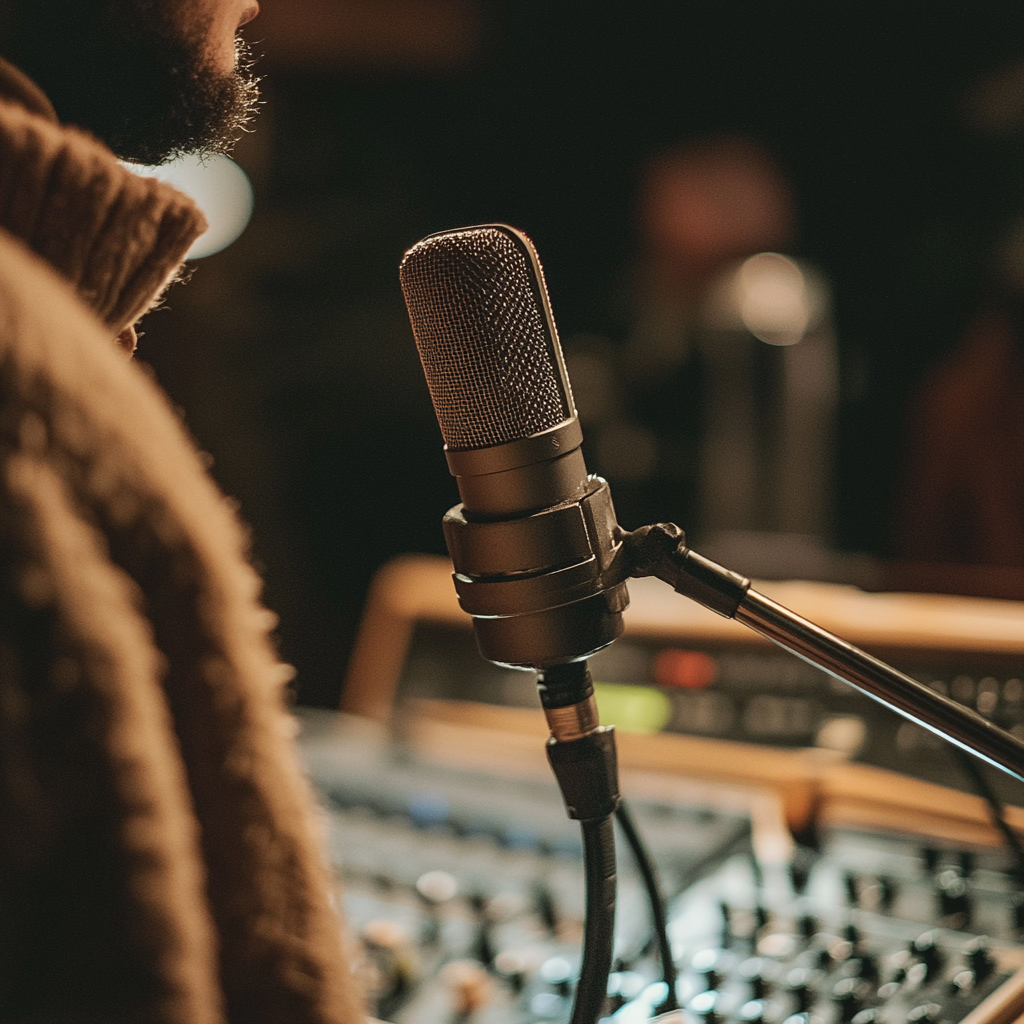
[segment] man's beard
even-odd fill
[[[25,0],[16,18],[9,56],[47,93],[61,120],[87,129],[107,143],[120,158],[152,166],[186,153],[229,151],[256,109],[258,94],[246,45],[239,39],[235,71],[226,73],[212,67],[201,30],[185,31],[168,12],[168,0]]]

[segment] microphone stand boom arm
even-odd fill
[[[656,576],[681,594],[728,618],[733,618],[803,660],[848,683],[889,708],[1024,782],[1024,742],[971,710],[897,670],[751,589],[749,580],[720,566],[687,548],[683,531],[673,524],[657,524],[619,533],[619,556],[625,562],[621,569],[629,576]]]

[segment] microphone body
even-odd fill
[[[619,533],[607,482],[587,473],[581,450],[582,437],[537,254],[526,235],[506,225],[486,225],[429,235],[406,253],[399,273],[417,346],[445,444],[446,457],[463,501],[444,516],[443,528],[455,570],[454,579],[461,606],[472,615],[481,655],[497,664],[536,668],[581,661],[616,639],[623,631],[622,613],[628,603]]]

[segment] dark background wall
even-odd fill
[[[533,2],[267,2],[251,34],[266,54],[265,113],[236,155],[256,186],[256,212],[248,232],[231,248],[198,264],[192,283],[171,293],[170,310],[149,317],[140,349],[213,459],[213,471],[255,529],[255,555],[267,578],[267,601],[282,614],[283,655],[298,664],[301,700],[334,703],[367,582],[385,558],[402,551],[443,551],[439,515],[456,499],[402,306],[396,271],[403,250],[429,231],[500,219],[526,229],[541,252],[561,332],[622,333],[612,302],[635,251],[634,197],[641,166],[652,151],[712,133],[742,132],[770,148],[795,189],[800,229],[792,254],[820,266],[833,284],[841,379],[835,542],[842,549],[889,556],[908,396],[978,311],[994,238],[1023,207],[1024,161],[1013,90],[998,86],[1024,52],[1024,8],[1015,2],[867,6],[842,0],[825,3]],[[686,508],[660,512],[686,525]]]

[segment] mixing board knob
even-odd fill
[[[907,975],[907,965],[913,962],[909,951],[903,949],[889,958],[889,962],[893,968],[893,972],[889,982],[881,987],[887,991],[891,988],[894,991],[905,982]]]
[[[442,969],[441,979],[449,988],[451,1000],[452,1020],[460,1022],[465,1020],[476,1011],[489,1003],[492,997],[493,987],[490,978],[481,966],[471,961],[462,960],[449,963]]]
[[[625,970],[619,970],[611,973],[609,977],[608,993],[611,1011],[614,1012],[627,1002],[637,997],[647,986],[647,981],[644,976],[636,972]]]
[[[808,1010],[812,1001],[811,986],[814,976],[811,971],[804,968],[795,968],[786,974],[785,983],[794,1001],[796,1010],[800,1012]]]
[[[386,919],[375,919],[370,921],[364,926],[362,934],[364,940],[370,947],[392,951],[399,951],[411,948],[412,943],[410,934],[407,928],[401,923]]]
[[[494,960],[494,967],[497,972],[507,983],[513,992],[518,995],[524,988],[529,970],[535,963],[522,949],[512,949],[499,952]]]
[[[458,884],[455,878],[449,872],[438,870],[425,872],[417,879],[415,886],[417,893],[421,899],[435,906],[440,905],[452,899],[458,893]]]
[[[851,1024],[876,1024],[878,1017],[878,1010],[874,1007],[870,1007],[859,1011],[852,1019]]]
[[[956,973],[949,983],[947,989],[950,995],[956,996],[969,994],[976,986],[978,979],[974,971],[966,969]]]
[[[910,951],[925,967],[929,977],[942,967],[943,957],[941,949],[937,946],[934,933],[929,931],[918,936],[910,946]]]
[[[743,1024],[765,1024],[766,1003],[761,999],[754,999],[742,1005],[737,1014],[737,1020]]]
[[[940,873],[936,881],[939,917],[951,927],[959,929],[965,928],[969,923],[971,915],[971,900],[966,879],[956,869],[948,869]]]
[[[369,959],[373,966],[373,976],[371,987],[379,1011],[382,1015],[392,1013],[402,1005],[410,994],[417,980],[418,967],[410,933],[404,925],[388,919],[373,919],[364,926],[361,933]]]
[[[748,983],[754,1000],[761,1000],[767,994],[769,983],[766,973],[770,968],[767,962],[760,958],[754,957],[743,961],[738,968],[740,976]]]
[[[996,967],[995,962],[991,955],[986,937],[980,936],[967,943],[964,949],[964,956],[978,982],[983,982],[992,974]]]
[[[535,1017],[545,1019],[562,1020],[567,1019],[569,1010],[569,1001],[564,997],[552,992],[539,992],[534,995],[530,1001],[530,1009]]]
[[[935,1024],[940,1018],[941,1008],[938,1004],[932,1003],[918,1005],[908,1013],[907,1018],[908,1024]]]
[[[849,962],[850,969],[854,975],[868,981],[877,981],[879,976],[879,967],[876,958],[868,954],[863,954]]]
[[[806,1012],[798,1012],[785,1018],[782,1024],[809,1024],[810,1020],[810,1015]]]
[[[457,895],[458,887],[456,879],[448,872],[436,870],[423,873],[415,882],[415,891],[426,912],[421,930],[420,941],[424,946],[433,946],[440,940],[441,930],[441,918],[438,909]]]
[[[539,973],[542,980],[552,986],[555,992],[561,996],[567,996],[571,990],[571,983],[576,973],[572,964],[564,957],[555,956],[549,958],[541,965]]]
[[[782,931],[769,931],[758,940],[757,947],[757,953],[768,957],[787,958],[796,948],[797,944],[794,936],[790,933]]]
[[[914,962],[907,968],[904,984],[911,990],[919,988],[928,980],[931,974],[935,973],[924,962]]]
[[[866,982],[858,978],[846,977],[835,984],[833,991],[833,999],[837,1006],[841,1020],[845,1022],[851,1021],[860,1009],[865,998],[870,994],[871,986]]]
[[[709,990],[694,996],[686,1007],[688,1011],[706,1024],[717,1024],[721,1019],[719,1012],[721,998],[720,993],[714,990]]]
[[[838,964],[843,963],[850,959],[853,955],[855,951],[853,942],[846,938],[842,938],[832,943],[827,952],[832,961]],[[821,966],[825,967],[826,965],[823,960]]]
[[[691,967],[694,972],[703,976],[709,990],[717,989],[719,982],[727,974],[735,958],[729,951],[722,949],[704,949],[695,953],[691,960]]]
[[[877,880],[878,890],[878,909],[884,913],[891,913],[897,894],[897,886],[895,880],[888,876],[879,876]]]

